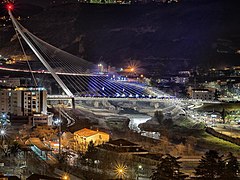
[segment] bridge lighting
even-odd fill
[[[12,11],[14,8],[13,4],[10,3],[6,5],[6,7],[8,11]]]
[[[103,86],[102,88],[103,92],[105,89]]]

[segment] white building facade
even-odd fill
[[[43,88],[32,88],[18,87],[20,88],[10,89],[1,89],[0,92],[0,113],[9,113],[15,116],[31,116],[34,114],[47,114],[47,91]]]
[[[191,98],[194,99],[209,100],[214,100],[215,98],[215,92],[213,91],[211,91],[207,89],[192,89],[192,91],[190,95]]]

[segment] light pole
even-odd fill
[[[0,130],[0,135],[2,142],[2,146],[4,146],[4,138],[6,135],[6,130],[3,126]]]
[[[1,129],[0,132],[1,137],[5,136],[6,133],[4,129]]]
[[[5,144],[6,128],[5,130],[5,128],[1,128],[0,130],[0,134],[1,140],[1,142],[2,140],[1,145],[5,154],[9,153],[8,152],[8,145]]]
[[[66,174],[62,174],[64,175],[60,178],[63,180],[70,180],[70,179],[69,175],[65,173]]]
[[[62,131],[61,126],[62,122],[61,119],[57,119],[57,123],[56,121],[59,131],[59,155],[61,155],[61,137]]]
[[[127,166],[123,164],[118,164],[115,166],[115,170],[114,170],[117,177],[117,178],[124,179],[125,176],[126,178],[127,174]]]
[[[61,132],[62,134],[61,126],[62,122],[60,118],[57,118],[54,122],[55,126],[59,127],[58,128],[58,136],[59,140],[58,138],[59,142],[59,149],[58,147],[59,153],[59,157],[61,153]]]
[[[141,164],[139,166],[138,164],[137,171],[137,180],[139,179],[139,176],[140,172],[143,168]]]

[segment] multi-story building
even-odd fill
[[[0,78],[0,85],[8,87],[15,87],[20,86],[20,78]]]
[[[9,98],[11,93],[11,89],[4,89],[0,90],[0,113],[5,113],[9,112],[9,100],[10,100]]]
[[[18,116],[31,116],[34,114],[47,114],[47,91],[43,88],[31,88],[19,87],[21,88],[9,89],[4,89],[0,90],[0,113],[10,113],[11,115]]]
[[[74,131],[75,148],[75,150],[79,150],[83,152],[87,151],[88,147],[88,145],[91,141],[93,142],[95,146],[102,144],[109,141],[109,134],[99,131],[90,130],[90,129],[85,128],[75,132]]]
[[[190,95],[191,98],[194,99],[209,100],[214,100],[215,98],[215,92],[211,91],[207,89],[192,89]]]

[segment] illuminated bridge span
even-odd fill
[[[84,100],[101,101],[105,100],[112,101],[127,101],[146,102],[173,102],[178,103],[184,102],[190,104],[200,103],[203,104],[205,103],[218,104],[222,102],[216,101],[195,99],[177,98],[170,96],[160,96],[152,98],[147,97],[141,98],[129,97],[125,97],[103,97],[87,96],[85,97],[75,96],[75,100]],[[58,100],[68,100],[70,99],[69,96],[65,95],[48,95],[47,99],[51,101]]]
[[[122,101],[142,101],[159,102],[163,101],[184,102],[197,102],[214,103],[211,101],[200,101],[185,99],[177,99],[168,95],[157,89],[145,85],[141,83],[131,82],[116,80],[109,75],[101,75],[96,72],[97,66],[92,63],[68,53],[45,42],[31,33],[20,24],[13,16],[10,7],[8,11],[13,24],[18,38],[24,54],[26,54],[20,39],[19,34],[28,45],[47,70],[33,70],[29,63],[29,70],[13,69],[0,67],[0,69],[5,70],[38,73],[51,74],[65,93],[67,95],[61,96],[62,95],[53,96],[49,95],[47,100],[63,100],[67,99],[84,100],[105,100],[103,99]]]
[[[51,72],[43,70],[27,70],[21,69],[11,68],[1,67],[0,65],[0,70],[6,71],[17,72],[21,72],[28,73],[30,72],[40,74],[51,74]],[[57,75],[61,75],[74,76],[103,76],[105,75],[91,74],[75,73],[68,73],[60,72],[56,72]]]
[[[90,97],[94,96],[103,97],[109,97],[114,98],[119,97],[126,98],[124,97],[138,98],[149,97],[164,96],[164,93],[160,91],[157,92],[152,90],[148,87],[143,84],[139,83],[133,83],[122,81],[117,81],[107,75],[100,75],[96,73],[97,66],[92,63],[78,57],[72,55],[49,44],[40,39],[31,33],[20,24],[13,16],[11,10],[8,10],[9,14],[15,28],[17,34],[21,36],[44,66],[47,69],[39,71],[31,69],[29,64],[29,68],[32,73],[50,73],[60,86],[68,97],[72,98],[79,97]],[[21,45],[23,49],[23,47],[20,40]]]

